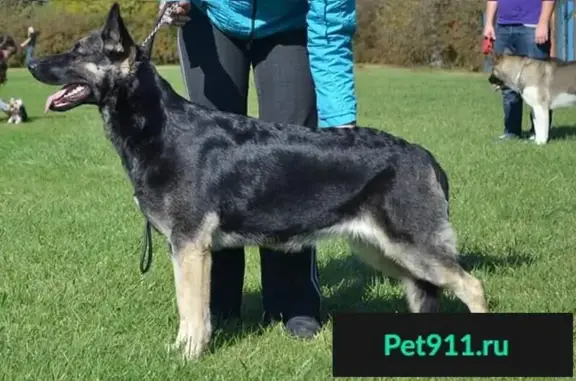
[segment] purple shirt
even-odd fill
[[[542,7],[542,2],[547,0],[497,0],[498,5],[497,14],[497,24],[531,24],[535,25],[538,23]]]

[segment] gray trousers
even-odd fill
[[[259,118],[268,121],[317,126],[317,113],[314,86],[310,71],[306,43],[306,32],[302,30],[288,32],[250,41],[233,38],[218,30],[199,9],[193,6],[190,14],[191,20],[179,30],[178,43],[181,69],[189,99],[198,104],[224,111],[246,115],[248,106],[249,72],[253,69],[259,108]],[[315,248],[298,253],[287,254],[260,248],[263,307],[268,318],[285,321],[295,316],[308,316],[320,319],[320,295]],[[211,309],[214,315],[221,318],[236,317],[240,315],[243,290],[245,259],[243,249],[231,249],[212,253],[213,258],[211,290]]]

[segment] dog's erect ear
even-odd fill
[[[120,55],[129,54],[134,42],[128,31],[120,14],[119,4],[116,1],[112,6],[108,14],[106,22],[101,32],[105,53]]]

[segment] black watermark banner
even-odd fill
[[[495,313],[481,314],[399,314],[352,313],[335,315],[333,321],[333,377],[573,377],[573,315],[568,313],[546,314]]]

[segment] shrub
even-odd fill
[[[405,66],[426,65],[463,68],[474,71],[481,67],[482,58],[479,48],[483,2],[464,0],[357,0],[357,14],[358,26],[355,38],[355,60],[360,63],[388,64]],[[52,0],[42,6],[11,0],[0,9],[0,18],[3,22],[1,33],[10,33],[19,43],[25,39],[27,26],[34,25],[40,33],[36,54],[41,56],[68,50],[74,41],[82,37],[89,31],[100,27],[112,1]],[[155,19],[158,5],[157,1],[123,0],[122,12],[136,41],[141,42],[150,31]],[[176,43],[176,28],[164,28],[156,35],[153,57],[155,64],[174,64],[178,62]],[[10,62],[10,66],[22,66],[24,59],[24,52],[19,52]]]
[[[482,28],[481,21],[484,3],[467,0],[409,0],[395,1],[373,0],[357,0],[357,18],[358,26],[355,38],[355,54],[357,62],[406,66],[423,65],[434,65],[448,67],[458,67],[470,70],[479,70],[483,59],[480,53],[479,46]]]

